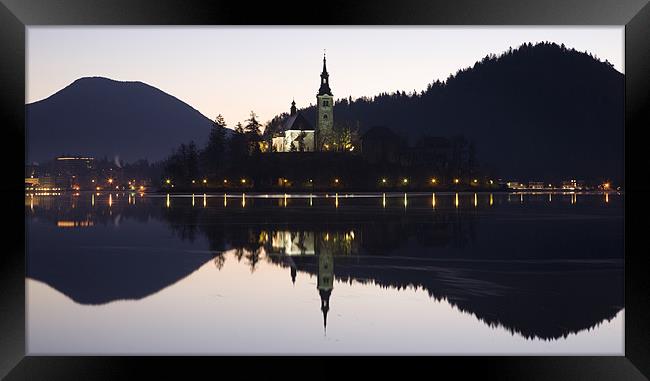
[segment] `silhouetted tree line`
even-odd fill
[[[466,185],[472,176],[478,176],[478,164],[473,143],[464,137],[440,138],[447,146],[441,151],[432,150],[426,136],[411,146],[406,142],[399,143],[397,160],[391,161],[376,161],[364,152],[360,152],[363,142],[359,134],[360,124],[346,121],[335,124],[331,131],[322,131],[322,152],[304,152],[304,140],[299,137],[289,153],[273,154],[270,150],[272,137],[279,131],[287,114],[275,118],[268,122],[263,133],[256,114],[252,112],[244,124],[238,123],[233,130],[228,130],[226,120],[219,114],[213,124],[206,146],[198,149],[193,142],[183,144],[164,161],[161,182],[166,187],[174,187],[179,190],[195,187],[212,188],[231,187],[265,189],[280,187],[308,190],[318,190],[335,188],[348,189],[374,189],[379,186],[388,187],[392,185],[409,188],[415,188],[425,185],[435,176],[439,185],[448,179],[460,177]],[[391,144],[402,140],[397,137],[388,137]],[[392,177],[390,181],[378,183],[379,178]],[[400,183],[405,176],[413,179],[408,183]]]
[[[476,142],[481,148],[482,167],[501,172],[505,176],[522,180],[558,182],[575,176],[600,182],[608,177],[619,183],[623,173],[623,146],[624,76],[615,70],[609,61],[602,62],[594,55],[549,42],[535,44],[527,43],[498,55],[489,54],[472,66],[459,70],[443,81],[435,79],[422,90],[385,92],[369,97],[348,97],[337,99],[334,106],[335,121],[360,123],[362,135],[371,126],[386,125],[413,144],[423,135],[448,136],[462,134]],[[308,119],[315,120],[317,111],[314,105],[301,111]]]

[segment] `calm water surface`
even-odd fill
[[[170,195],[83,193],[25,197],[27,240],[27,343],[29,354],[312,354],[324,353],[487,354],[622,354],[624,341],[623,264],[623,194],[480,193],[264,195],[220,194]]]

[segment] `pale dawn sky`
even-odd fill
[[[140,81],[160,89],[187,103],[211,119],[221,112],[230,127],[246,119],[253,109],[263,122],[284,111],[288,111],[293,97],[300,109],[315,102],[322,62],[323,49],[327,50],[330,85],[335,98],[369,96],[382,92],[424,90],[427,84],[437,79],[444,80],[451,74],[468,66],[490,53],[497,54],[526,42],[552,41],[580,51],[588,51],[600,59],[610,61],[618,71],[624,73],[624,26],[590,27],[303,27],[31,27],[27,29],[27,75],[26,104],[43,99],[82,77],[100,76],[122,81]]]

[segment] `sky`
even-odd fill
[[[349,27],[168,27],[49,27],[29,26],[27,30],[27,48],[26,67],[27,75],[26,104],[48,97],[81,77],[100,76],[122,81],[141,81],[157,88],[185,102],[212,120],[221,113],[230,127],[247,119],[252,109],[263,122],[282,112],[288,112],[293,98],[300,109],[315,103],[322,67],[323,52],[326,51],[330,85],[335,98],[370,96],[383,92],[423,90],[430,83],[438,79],[442,81],[462,68],[470,66],[488,54],[498,54],[527,42],[550,41],[590,53],[602,60],[608,60],[620,72],[624,73],[624,26],[588,27]]]

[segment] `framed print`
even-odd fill
[[[420,372],[448,371],[505,379],[647,379],[650,369],[647,263],[643,241],[648,158],[642,155],[650,90],[650,7],[646,1],[541,3],[532,1],[359,3],[340,2],[293,6],[163,1],[42,3],[2,0],[2,106],[7,143],[5,163],[12,163],[5,185],[7,221],[24,218],[24,225],[9,222],[3,274],[2,374],[9,379],[140,378],[155,369],[185,377],[185,367],[279,374],[291,370],[335,367],[337,360],[360,376],[384,372],[374,360]],[[21,165],[11,147],[24,140]]]

